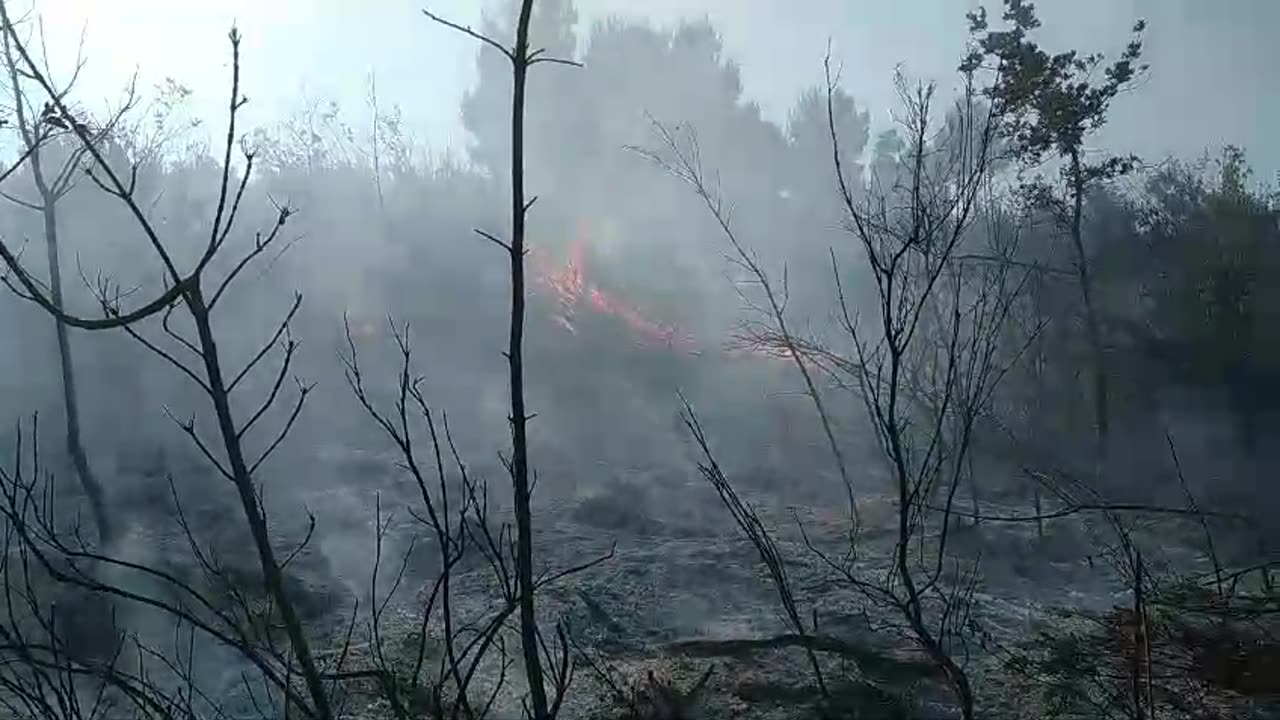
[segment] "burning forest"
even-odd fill
[[[1280,419],[1280,189],[1265,181],[1280,163],[1274,81],[1263,71],[1280,15],[1262,3],[1184,10],[993,0],[934,23],[923,0],[836,12],[832,3],[629,4],[605,0],[495,0],[485,3],[248,6],[0,2],[3,161],[0,178],[0,492],[4,588],[0,627],[0,720],[468,720],[885,718],[1195,720],[1280,717],[1278,455],[1265,439]]]
[[[637,309],[595,283],[589,273],[589,253],[591,245],[591,224],[584,219],[580,224],[579,234],[568,246],[567,258],[559,265],[549,251],[536,249],[531,252],[530,259],[538,285],[556,305],[551,318],[568,333],[578,335],[578,318],[579,314],[596,313],[613,318],[626,326],[640,347],[664,347],[676,352],[695,352],[694,338],[675,327],[650,320]]]

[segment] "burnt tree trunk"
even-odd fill
[[[49,295],[52,303],[59,312],[65,308],[61,274],[56,204],[62,190],[50,186],[44,172],[41,146],[47,138],[43,136],[39,118],[28,117],[26,100],[21,91],[21,81],[7,33],[4,39],[4,59],[14,99],[13,110],[24,147],[28,152],[33,182],[39,195],[50,280]],[[62,318],[54,315],[66,429],[66,447],[78,479],[88,499],[100,544],[110,544],[113,532],[107,512],[103,488],[90,467],[82,439],[78,396],[68,327]]]
[[[90,467],[82,438],[78,392],[68,327],[61,319],[54,317],[59,360],[59,366],[63,400],[66,437],[66,448],[81,486],[87,496],[100,544],[109,544],[115,535],[107,510],[104,490]],[[52,301],[60,308],[64,307],[61,276],[56,214],[53,202],[42,179],[36,181],[45,200],[42,210],[50,277],[50,293]],[[33,159],[33,168],[39,164]],[[36,171],[37,179],[41,175]]]
[[[1110,419],[1108,380],[1105,364],[1101,331],[1096,309],[1091,276],[1082,234],[1084,191],[1084,170],[1078,150],[1070,155],[1070,168],[1072,187],[1072,200],[1070,233],[1076,256],[1077,276],[1084,309],[1086,330],[1093,363],[1093,389],[1095,408],[1095,419],[1100,463],[1107,457]]]
[[[524,666],[530,692],[530,710],[534,720],[547,720],[550,716],[541,662],[534,594],[531,497],[527,440],[527,416],[524,387],[523,342],[525,315],[525,279],[524,270],[526,214],[528,210],[524,190],[524,117],[527,76],[530,63],[528,39],[533,0],[523,0],[517,28],[516,43],[512,54],[513,68],[511,172],[512,196],[512,234],[509,246],[511,285],[511,302],[508,350],[512,444],[511,470],[517,531],[516,567],[519,596],[520,631]]]

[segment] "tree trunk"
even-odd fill
[[[68,327],[61,318],[54,317],[58,351],[66,433],[66,447],[78,479],[87,497],[101,545],[109,545],[113,538],[113,529],[107,511],[103,488],[92,471],[82,442],[78,394]],[[64,309],[56,208],[57,198],[45,181],[38,150],[32,153],[30,160],[34,181],[41,196],[41,209],[49,269],[50,287],[50,299],[57,308]]]
[[[114,537],[114,532],[107,510],[103,488],[92,471],[82,441],[77,386],[73,364],[68,327],[61,319],[55,318],[65,416],[67,449],[80,483],[87,497],[97,530],[100,544],[109,545]],[[51,299],[59,308],[63,308],[56,225],[53,208],[46,206],[44,211],[46,236],[50,271]]]
[[[5,63],[14,98],[13,113],[25,148],[28,152],[33,181],[39,194],[50,279],[50,300],[58,311],[64,310],[56,209],[58,190],[50,187],[44,174],[40,145],[43,141],[27,112],[27,108],[8,33],[3,42]],[[89,501],[100,544],[109,545],[113,536],[103,489],[90,467],[81,437],[79,405],[68,327],[61,317],[55,315],[54,319],[59,358],[66,430],[66,446],[79,481]]]
[[[523,0],[517,28],[516,43],[513,54],[513,70],[511,172],[512,198],[512,234],[509,247],[511,283],[510,329],[508,351],[512,445],[512,478],[517,531],[516,568],[519,591],[520,630],[525,671],[529,687],[531,712],[534,720],[548,720],[549,710],[541,661],[534,596],[531,499],[527,439],[527,416],[525,404],[523,374],[523,339],[525,312],[525,279],[524,274],[526,201],[524,195],[523,138],[526,82],[529,65],[528,36],[533,0]]]
[[[973,517],[973,526],[977,527],[981,525],[980,502],[980,494],[979,483],[975,468],[975,464],[972,450],[966,459],[968,467],[968,471],[971,488],[971,505]]]
[[[1034,340],[1034,354],[1032,360],[1034,401],[1045,397],[1044,385],[1045,365],[1044,338],[1044,330],[1042,325]],[[1033,496],[1038,540],[1044,540],[1044,520],[1042,516],[1042,488],[1039,479],[1028,475],[1033,484]],[[1034,404],[1027,418],[1032,447],[1039,450],[1044,419],[1032,416],[1039,408]],[[1032,287],[1034,312],[1037,325],[1044,323],[1042,278],[1037,277]]]
[[[1034,511],[1036,520],[1037,534],[1038,539],[1043,540],[1044,536],[1044,520],[1042,512],[1042,500],[1041,487],[1037,479],[1034,486]]]
[[[1082,238],[1082,224],[1084,193],[1083,169],[1079,151],[1072,151],[1070,158],[1070,172],[1072,187],[1071,237],[1076,255],[1078,281],[1084,306],[1086,329],[1093,359],[1093,376],[1096,428],[1100,460],[1106,457],[1110,419],[1108,385],[1100,328],[1094,304],[1092,284],[1087,257]]]
[[[206,303],[197,285],[188,292],[186,300],[196,327],[201,355],[220,434],[227,457],[229,473],[234,484],[257,552],[266,590],[274,602],[300,671],[314,706],[313,710],[317,720],[332,720],[333,715],[328,700],[328,690],[316,665],[294,604],[285,589],[283,573],[271,543],[267,521],[259,502],[256,488],[240,442],[240,432],[235,422]]]
[[[1133,623],[1133,651],[1130,661],[1131,675],[1130,679],[1132,700],[1134,704],[1134,716],[1136,720],[1146,720],[1151,703],[1150,688],[1150,661],[1147,631],[1146,608],[1143,583],[1144,568],[1140,550],[1135,554],[1133,594],[1134,594]]]

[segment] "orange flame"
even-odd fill
[[[568,258],[559,266],[544,249],[534,248],[530,254],[536,283],[547,290],[555,299],[558,307],[552,314],[552,320],[572,334],[577,334],[576,317],[579,307],[619,319],[625,323],[642,347],[663,347],[686,352],[691,355],[701,355],[703,350],[692,335],[680,332],[675,326],[652,321],[637,310],[587,279],[587,252],[590,239],[590,225],[584,220],[580,225],[578,237],[568,246]],[[727,360],[767,360],[775,375],[784,371],[789,364],[788,359],[764,348],[739,345],[735,347],[720,347],[719,351]]]
[[[530,253],[537,281],[555,297],[559,307],[552,319],[570,332],[576,334],[575,315],[578,307],[587,307],[598,313],[612,316],[623,321],[637,337],[643,346],[657,345],[675,349],[693,349],[693,338],[687,334],[680,333],[676,327],[651,321],[636,309],[613,296],[586,278],[587,224],[583,223],[580,236],[570,244],[568,258],[564,265],[557,267],[547,253],[537,250]]]
[[[580,308],[623,321],[641,347],[662,347],[695,355],[702,355],[704,350],[691,334],[681,331],[674,325],[653,321],[638,310],[587,279],[587,254],[591,236],[589,222],[581,221],[577,238],[568,244],[568,256],[561,265],[545,248],[533,247],[529,253],[534,282],[551,296],[557,306],[551,313],[551,320],[571,334],[578,334],[577,320]],[[719,351],[725,358],[735,360],[758,359],[770,360],[779,369],[786,364],[784,359],[764,349],[739,346],[719,347]],[[369,340],[380,337],[385,329],[380,323],[358,316],[350,319],[347,327],[354,339]]]

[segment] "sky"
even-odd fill
[[[55,71],[69,69],[83,30],[86,65],[80,99],[90,104],[114,98],[135,69],[144,90],[170,76],[192,89],[193,111],[220,129],[229,67],[226,31],[235,21],[242,32],[244,91],[251,101],[247,122],[263,126],[301,106],[306,98],[337,101],[352,114],[363,110],[371,73],[376,79],[381,104],[399,104],[414,135],[434,150],[465,147],[466,136],[459,120],[459,100],[474,80],[474,41],[429,22],[419,11],[428,1],[432,10],[463,24],[477,24],[491,0],[35,0],[34,12],[42,17]],[[1228,142],[1244,146],[1263,180],[1280,174],[1280,81],[1275,74],[1280,23],[1280,0],[1041,0],[1037,4],[1046,28],[1042,36],[1049,47],[1119,53],[1136,19],[1148,19],[1147,58],[1153,69],[1141,86],[1115,102],[1112,124],[1097,142],[1107,148],[1157,159],[1173,154],[1189,158]],[[891,76],[899,62],[912,75],[949,82],[966,40],[964,14],[979,0],[576,0],[584,27],[606,16],[645,17],[661,25],[708,17],[722,34],[729,54],[741,64],[745,94],[779,123],[802,88],[821,82],[822,58],[829,38],[846,88],[883,124],[893,103]]]

